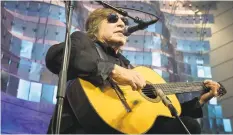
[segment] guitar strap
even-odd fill
[[[74,79],[72,80],[67,81],[67,82],[66,86],[67,85],[66,89],[67,99],[73,112],[74,112],[74,114],[77,119],[78,123],[80,123],[79,120],[77,113],[77,108],[76,108],[74,103],[75,103],[78,101],[74,98],[71,97],[76,97],[71,95],[76,95],[76,94],[73,90],[73,94],[70,89],[70,88],[74,82],[78,80],[76,79]],[[101,47],[101,46],[96,43],[95,43],[97,51],[99,55],[102,60],[108,60],[108,57],[107,56],[103,51]],[[74,123],[68,125],[72,125],[73,125],[72,128],[73,126],[80,127],[77,123],[73,122]],[[68,127],[69,126],[67,125],[64,127]]]
[[[108,78],[108,81],[112,87],[115,91],[117,95],[121,101],[127,112],[131,112],[132,111],[125,99],[123,91],[120,89],[118,85],[116,85],[112,79]],[[101,59],[107,61],[108,59],[107,55],[104,53],[101,47],[98,43],[95,43],[97,51]],[[130,66],[130,65],[131,64],[127,65]]]

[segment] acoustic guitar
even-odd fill
[[[170,100],[180,116],[181,111],[181,107],[179,102],[175,94],[177,93],[181,93],[197,91],[208,91],[208,88],[204,87],[203,82],[193,82],[189,83],[185,82],[171,83],[166,83],[163,78],[150,68],[140,66],[132,69],[142,74],[146,80],[147,84],[144,88],[139,91],[133,91],[130,86],[124,86],[113,84],[106,86],[101,87],[97,87],[91,83],[82,79],[78,78],[71,86],[80,83],[83,89],[77,91],[78,99],[74,99],[78,102],[76,108],[72,108],[76,113],[77,117],[83,128],[87,130],[91,133],[115,133],[138,134],[147,133],[153,125],[155,121],[158,116],[163,116],[172,117],[172,116],[169,110],[162,102],[160,98],[156,93],[156,89],[161,89],[167,96]],[[226,92],[225,88],[221,87],[218,92],[219,96],[223,96]],[[72,100],[72,93],[68,100]]]

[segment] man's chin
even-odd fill
[[[126,43],[122,40],[114,40],[113,39],[112,44],[114,44],[114,46],[122,46]]]
[[[126,43],[126,40],[122,39],[121,39],[117,41],[123,45]]]
[[[115,46],[120,46],[118,47],[124,46],[124,42],[120,41],[116,43],[118,44]]]

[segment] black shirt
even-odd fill
[[[102,60],[96,48],[96,44],[84,33],[78,31],[71,34],[71,50],[69,66],[67,76],[68,80],[72,80],[78,77],[89,81],[96,85],[103,85],[107,80],[110,74],[114,67],[114,64],[127,68],[130,66],[130,62],[120,53],[116,54],[114,50],[106,45],[99,42],[95,42],[100,46],[107,56],[107,60]],[[46,65],[49,70],[55,74],[59,74],[62,62],[63,56],[64,43],[60,43],[49,48],[46,57]],[[202,109],[199,107],[197,107],[198,99],[194,98],[193,100],[181,104],[182,112],[181,116],[190,116],[195,118],[202,117]],[[69,103],[63,108],[67,108],[62,112],[67,113],[73,113],[70,108]],[[81,87],[80,85],[76,87]]]

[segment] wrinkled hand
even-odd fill
[[[207,88],[210,88],[210,91],[201,95],[199,99],[200,105],[202,105],[211,99],[211,98],[219,96],[218,95],[218,89],[220,88],[220,84],[214,81],[210,80],[206,80],[205,79],[204,84]]]
[[[131,86],[133,90],[139,90],[143,88],[146,84],[146,81],[141,74],[131,69],[127,69],[119,66],[117,65],[116,64],[112,72],[111,76],[112,80],[118,84],[123,85],[129,85]]]

